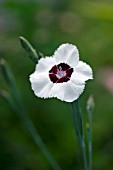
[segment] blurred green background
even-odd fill
[[[87,121],[86,104],[87,99],[90,94],[94,95],[95,105],[95,109],[93,115],[93,170],[113,170],[113,69],[112,71],[113,63],[113,0],[98,0],[93,1],[81,0],[21,0],[0,0],[0,58],[4,58],[8,63],[14,74],[17,86],[22,96],[30,116],[43,140],[48,148],[63,170],[71,170],[78,169],[78,146],[74,135],[71,118],[65,107],[64,103],[54,99],[45,100],[39,99],[33,94],[29,80],[29,75],[35,70],[35,64],[29,60],[21,47],[19,40],[19,36],[25,36],[37,50],[42,52],[48,56],[52,55],[53,53],[60,44],[67,42],[77,45],[80,52],[80,58],[89,64],[93,68],[94,76],[94,80],[87,83],[85,91],[80,98],[84,119],[84,128]],[[52,169],[44,156],[27,132],[22,122],[4,99],[0,96],[0,170],[47,170]],[[7,84],[5,83],[1,73],[0,74],[0,89],[8,90]]]

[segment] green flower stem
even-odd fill
[[[59,166],[53,158],[44,144],[41,138],[37,132],[37,131],[34,125],[28,115],[24,107],[23,106],[23,102],[22,104],[21,99],[18,95],[18,92],[17,95],[15,90],[15,97],[16,101],[19,106],[21,111],[23,114],[21,115],[24,123],[25,123],[27,128],[35,142],[39,147],[43,153],[46,157],[49,162],[54,170],[60,170],[60,167]],[[14,88],[13,89],[14,91]]]
[[[75,107],[78,120],[79,128],[80,128],[81,138],[81,145],[83,158],[84,166],[84,170],[87,170],[87,165],[86,152],[85,143],[84,136],[83,125],[82,114],[79,102],[79,100],[76,100],[74,103]]]
[[[2,70],[2,72],[9,86],[13,96],[15,100],[16,101],[10,100],[8,99],[9,104],[11,105],[14,110],[18,112],[18,116],[22,119],[23,123],[25,124],[27,129],[31,135],[33,139],[36,144],[41,150],[47,159],[51,166],[54,170],[61,170],[61,169],[48,150],[42,140],[40,136],[37,132],[37,131],[28,114],[24,106],[23,102],[19,93],[16,87],[15,80],[13,75],[10,69],[7,64],[3,59],[0,63],[0,66]],[[15,107],[15,106],[15,101],[17,105],[17,107]]]
[[[74,113],[77,120],[77,124],[79,129],[79,134],[80,132],[81,137],[83,137],[83,130],[82,119],[82,115],[81,110],[79,105],[79,101],[77,100],[72,103]]]
[[[92,113],[89,111],[91,110],[88,111],[89,123],[86,128],[87,128],[87,132],[88,142],[88,146],[89,160],[89,170],[92,170]]]
[[[19,107],[15,105],[15,101],[14,100],[10,95],[5,92],[5,96],[3,93],[2,97],[4,95],[5,98],[8,102],[12,108],[17,114],[18,112],[18,116],[22,118],[23,120],[23,122],[26,126],[28,130],[31,134],[35,142],[39,147],[43,153],[47,158],[54,170],[60,170],[59,166],[57,164],[54,160],[45,146],[41,138],[37,132],[31,120],[28,116],[25,116],[25,112],[23,117],[23,114],[20,114],[23,112],[22,107],[21,110],[22,112],[20,112],[20,108]]]
[[[86,153],[85,143],[84,140],[83,140],[81,145],[83,158],[84,166],[84,170],[87,170],[87,166]]]
[[[92,170],[92,142],[93,144],[92,139],[92,113],[95,106],[94,100],[92,95],[90,95],[87,101],[86,110],[87,108],[88,118],[88,123],[86,127],[88,140],[88,150],[89,164],[89,170]]]
[[[77,137],[79,142],[81,142],[81,136],[79,131],[79,127],[78,126],[76,117],[73,110],[74,109],[72,103],[70,106],[70,103],[66,103],[67,108],[71,115],[73,123],[75,134],[76,132]]]
[[[82,119],[82,115],[80,107],[79,102],[78,100],[74,101],[73,103],[69,104],[70,106],[70,112],[73,120],[75,133],[77,134],[77,137],[79,141],[81,147],[83,159],[84,166],[84,170],[87,170],[87,164],[86,153],[85,142],[84,137],[83,126]]]

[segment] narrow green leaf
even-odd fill
[[[8,65],[5,60],[1,58],[0,61],[0,70],[2,73],[6,81],[11,88],[15,83],[14,77]]]
[[[18,116],[21,118],[20,111],[18,107],[15,102],[15,101],[9,93],[5,90],[1,90],[0,93],[0,97],[1,97],[7,101],[11,107],[15,112],[17,115]]]
[[[0,91],[0,96],[4,97],[8,102],[12,108],[23,121],[26,126],[26,127],[30,134],[36,144],[41,150],[42,152],[45,156],[54,170],[61,170],[61,169],[54,158],[53,157],[50,153],[48,149],[46,147],[39,134],[38,134],[37,130],[34,125],[31,119],[30,118],[28,113],[24,105],[24,103],[18,90],[16,86],[15,81],[13,74],[10,69],[8,65],[3,58],[2,60],[1,58],[0,63],[0,67],[8,85],[9,86],[12,93],[12,96],[11,96],[5,91]]]

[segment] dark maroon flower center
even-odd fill
[[[54,83],[61,83],[69,81],[73,72],[73,68],[72,68],[67,64],[63,63],[59,63],[61,64],[55,65],[53,66],[49,72],[49,76],[50,80]]]

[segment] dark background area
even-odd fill
[[[8,63],[14,74],[17,86],[22,96],[30,116],[43,140],[63,170],[72,170],[77,169],[78,163],[77,152],[78,145],[75,138],[73,130],[71,118],[65,107],[64,103],[56,99],[51,99],[43,100],[36,97],[30,87],[29,76],[35,69],[35,65],[26,55],[21,47],[19,40],[19,36],[25,36],[37,50],[42,52],[47,56],[51,56],[59,45],[67,42],[77,45],[80,52],[80,59],[86,62],[92,67],[94,74],[94,80],[87,82],[85,92],[81,95],[80,100],[84,118],[84,128],[87,122],[86,102],[89,95],[91,94],[94,96],[95,104],[95,109],[93,115],[93,170],[113,170],[113,69],[113,0],[86,1],[80,0],[21,0],[0,0],[0,58],[4,58]],[[15,113],[4,99],[1,96],[0,101],[0,170],[47,170],[52,169],[40,150],[35,144],[30,136],[25,129],[23,122],[17,117]],[[8,90],[1,73],[0,75],[0,89],[4,89]]]

